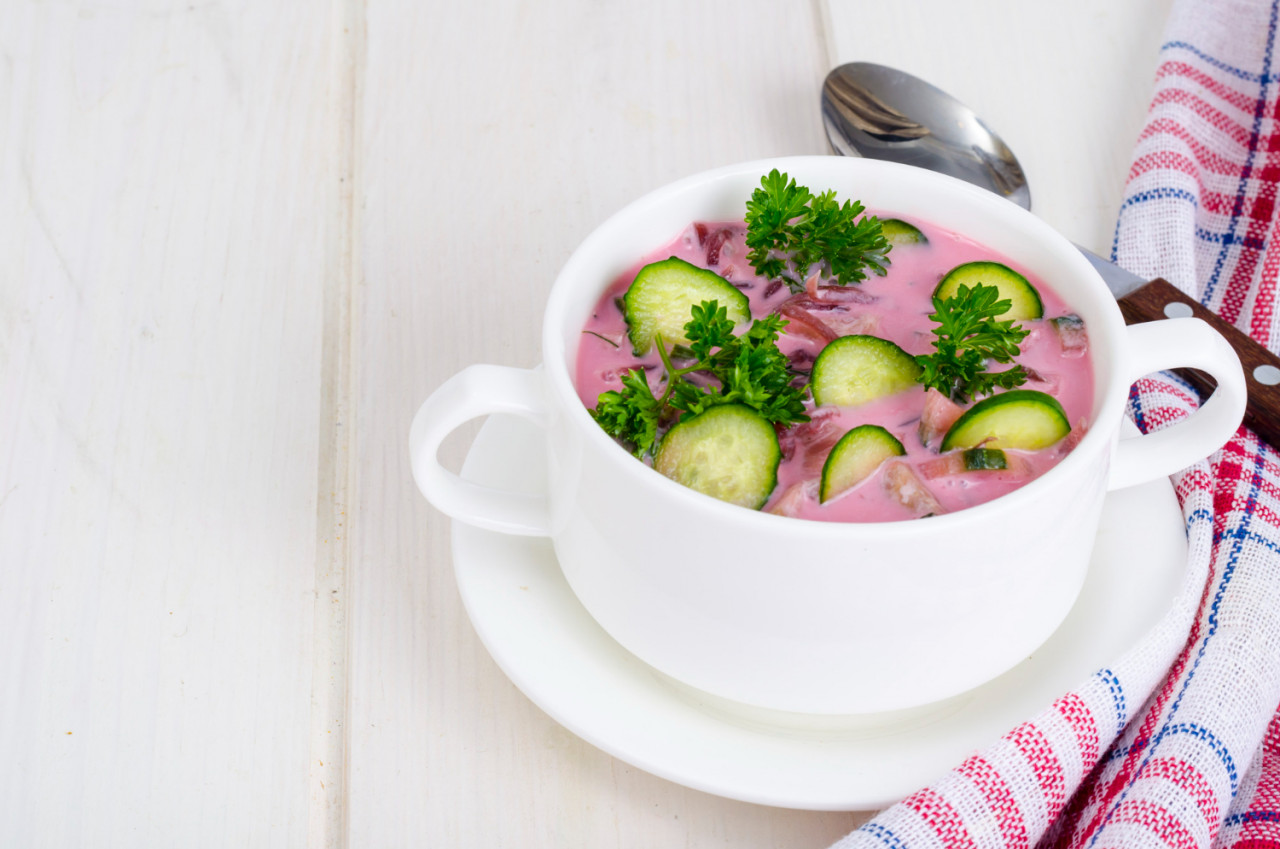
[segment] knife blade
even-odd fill
[[[1133,324],[1173,317],[1194,316],[1207,322],[1229,342],[1239,357],[1245,373],[1248,395],[1244,424],[1272,446],[1280,446],[1280,358],[1167,281],[1159,278],[1150,280],[1129,271],[1077,245],[1079,249],[1098,272],[1116,299],[1126,323]],[[1175,369],[1177,373],[1189,382],[1206,398],[1217,384],[1208,374],[1192,369]]]

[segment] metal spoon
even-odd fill
[[[838,67],[827,76],[822,89],[822,113],[829,143],[836,154],[894,161],[944,173],[984,187],[1030,210],[1030,193],[1025,173],[1011,150],[972,110],[945,92],[920,79],[895,69],[870,63],[852,63]]]
[[[825,79],[821,100],[823,120],[830,146],[836,154],[894,161],[948,174],[999,194],[1029,210],[1031,205],[1027,177],[1010,148],[972,110],[942,90],[903,71],[861,61],[836,67]],[[1128,324],[1170,317],[1194,315],[1208,322],[1233,345],[1245,368],[1249,397],[1244,423],[1273,445],[1280,446],[1280,359],[1163,279],[1146,280],[1083,248],[1079,248],[1109,286]],[[1206,395],[1213,389],[1212,379],[1198,372],[1179,371]]]
[[[830,145],[836,154],[893,161],[947,174],[989,190],[1030,211],[1031,199],[1027,177],[1011,148],[968,107],[939,88],[905,72],[882,65],[858,62],[841,65],[828,74],[823,86],[821,102],[824,125]],[[1149,281],[1123,269],[1084,248],[1077,246],[1105,279],[1118,299],[1145,285]]]

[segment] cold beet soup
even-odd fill
[[[954,512],[998,498],[1045,473],[1070,452],[1089,426],[1094,386],[1086,326],[1046,282],[974,240],[924,221],[863,214],[860,204],[833,208],[830,193],[814,196],[776,172],[763,179],[744,222],[698,222],[636,263],[604,292],[582,332],[576,363],[576,390],[602,427],[643,462],[689,487],[743,506],[810,520],[848,522],[900,521]],[[834,222],[847,226],[843,240],[810,250],[804,240],[819,242]]]

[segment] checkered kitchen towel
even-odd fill
[[[1280,454],[1243,429],[1221,452],[1173,477],[1191,546],[1179,605],[1139,646],[931,786],[892,807],[835,845],[839,849],[862,847],[1235,847],[1280,846]],[[1275,302],[1280,264],[1280,43],[1280,0],[1179,0],[1173,9],[1147,124],[1139,139],[1117,228],[1115,253],[1120,264],[1142,275],[1164,276],[1272,350],[1280,346]],[[1130,411],[1141,430],[1157,429],[1186,415],[1197,404],[1193,391],[1173,378],[1143,379],[1131,393]]]

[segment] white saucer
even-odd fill
[[[782,713],[732,703],[682,685],[641,662],[618,645],[592,619],[565,583],[548,540],[508,536],[453,523],[453,551],[459,591],[478,635],[504,672],[533,702],[569,730],[618,759],[682,785],[734,799],[783,807],[818,810],[881,809],[933,780],[1120,656],[1171,609],[1186,563],[1186,540],[1181,512],[1167,479],[1109,495],[1085,587],[1067,621],[1032,657],[994,681],[946,701],[905,711],[842,718]],[[541,489],[545,466],[540,434],[524,420],[495,415],[481,428],[462,470],[464,477],[484,483],[536,492]],[[832,674],[856,674],[856,670],[832,670]]]

